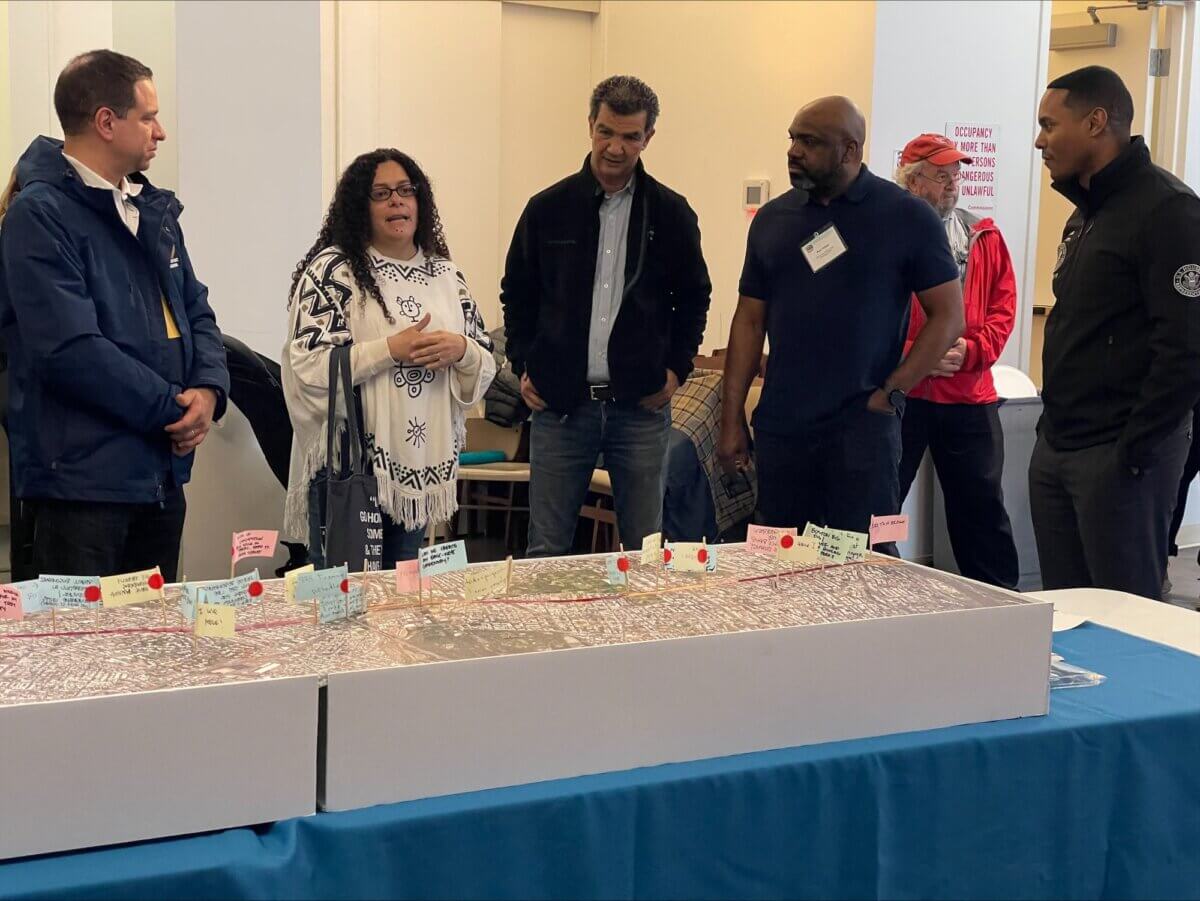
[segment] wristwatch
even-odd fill
[[[903,389],[897,387],[885,392],[888,402],[893,408],[897,415],[903,415],[906,403],[907,394]]]

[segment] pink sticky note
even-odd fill
[[[872,516],[870,523],[870,542],[872,546],[886,542],[898,542],[908,540],[909,517],[905,514],[879,517]]]
[[[233,533],[232,550],[233,561],[235,565],[239,560],[247,558],[269,558],[274,556],[279,532],[271,530],[249,530]]]
[[[401,593],[414,593],[418,591],[418,585],[422,591],[431,590],[432,578],[419,579],[419,560],[398,561],[395,571],[395,586],[397,591]]]
[[[748,526],[745,549],[747,553],[774,556],[779,546],[780,538],[785,535],[796,536],[796,528],[785,528],[769,527],[752,524]]]
[[[0,620],[21,620],[23,616],[22,600],[20,590],[10,585],[0,586]]]

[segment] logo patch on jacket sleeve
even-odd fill
[[[1180,295],[1190,298],[1200,297],[1200,264],[1185,264],[1176,271],[1173,281],[1175,289]]]

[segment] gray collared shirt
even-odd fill
[[[587,378],[590,384],[604,384],[609,382],[608,347],[613,325],[618,314],[622,300],[627,252],[627,240],[635,182],[632,176],[629,183],[617,193],[605,196],[599,209],[599,235],[589,330]]]

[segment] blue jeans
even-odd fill
[[[703,537],[715,543],[717,536],[716,508],[713,498],[713,487],[698,457],[695,446],[685,433],[671,428],[668,446],[665,481],[662,530],[665,536],[677,541],[700,541]]]
[[[412,530],[407,530],[392,521],[388,514],[383,513],[383,544],[382,569],[395,569],[396,562],[415,559],[426,535],[426,527],[422,526]],[[314,477],[309,488],[309,560],[317,570],[326,567],[323,536],[325,497],[324,487],[325,475],[323,470]]]
[[[527,556],[534,557],[565,555],[571,551],[581,508],[600,454],[611,478],[620,537],[626,548],[638,548],[644,536],[661,530],[664,487],[664,466],[670,423],[670,408],[653,413],[636,406],[589,400],[564,417],[549,411],[532,414],[530,442],[530,520]]]

